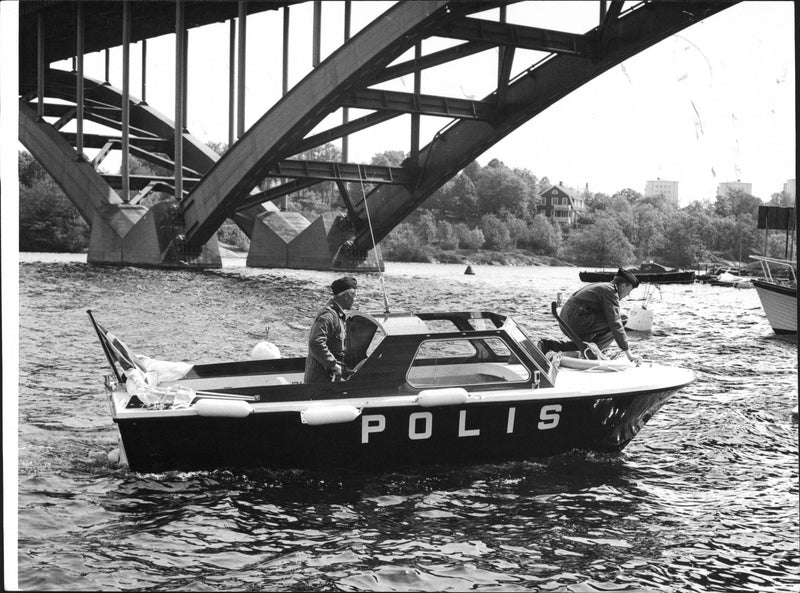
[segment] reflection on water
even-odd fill
[[[232,260],[220,271],[198,272],[90,267],[74,256],[57,256],[46,262],[23,259],[20,270],[19,583],[22,589],[319,590],[514,590],[797,591],[800,587],[798,543],[798,437],[790,412],[797,403],[797,340],[772,334],[754,291],[700,285],[664,287],[651,306],[655,316],[653,334],[630,334],[634,349],[645,357],[694,369],[699,379],[667,402],[621,455],[569,454],[546,460],[467,467],[438,467],[383,475],[281,471],[134,474],[109,467],[100,455],[116,446],[116,433],[101,391],[106,364],[85,311],[91,307],[99,321],[140,352],[162,359],[206,362],[246,358],[269,320],[270,338],[286,356],[304,355],[309,324],[335,273],[249,269]],[[509,268],[474,266],[475,276],[463,275],[463,266],[387,264],[387,296],[392,310],[492,310],[510,314],[532,334],[558,336],[548,305],[558,292],[568,294],[579,286],[575,268]],[[368,312],[384,310],[378,275],[360,276],[357,307]]]

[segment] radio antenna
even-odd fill
[[[362,198],[367,218],[368,225],[373,245],[373,248],[379,273],[379,276],[383,294],[385,313],[389,314],[389,306],[382,268],[372,226],[364,185],[364,175],[361,164],[358,164],[359,176],[362,192]]]

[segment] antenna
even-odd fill
[[[378,268],[380,281],[383,293],[385,313],[389,314],[389,307],[383,273],[378,256],[378,252],[370,217],[369,210],[364,187],[364,174],[362,174],[362,165],[358,163],[359,178],[362,191],[362,198],[366,214],[374,251]]]

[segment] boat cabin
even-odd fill
[[[255,401],[313,400],[366,395],[412,395],[426,389],[453,387],[478,388],[483,391],[554,386],[558,369],[510,317],[488,312],[420,313],[379,313],[349,312],[347,323],[345,364],[349,371],[344,380],[329,383],[303,384],[305,357],[229,362],[194,365],[186,375],[173,383],[200,389],[258,396]]]

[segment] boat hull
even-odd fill
[[[634,272],[640,283],[663,284],[692,284],[695,280],[695,271],[687,271],[658,273]],[[617,272],[611,271],[606,272],[600,271],[580,271],[579,276],[580,280],[584,282],[610,282]]]
[[[751,280],[762,303],[762,307],[774,332],[778,334],[797,334],[797,288],[761,280]]]
[[[316,425],[305,424],[297,411],[257,412],[241,417],[206,417],[195,415],[116,419],[131,471],[147,472],[205,470],[223,467],[253,468],[340,469],[378,471],[436,464],[480,463],[545,457],[576,450],[614,453],[622,450],[677,388],[614,395],[509,401],[426,407],[419,405],[393,405],[364,407],[356,418]]]

